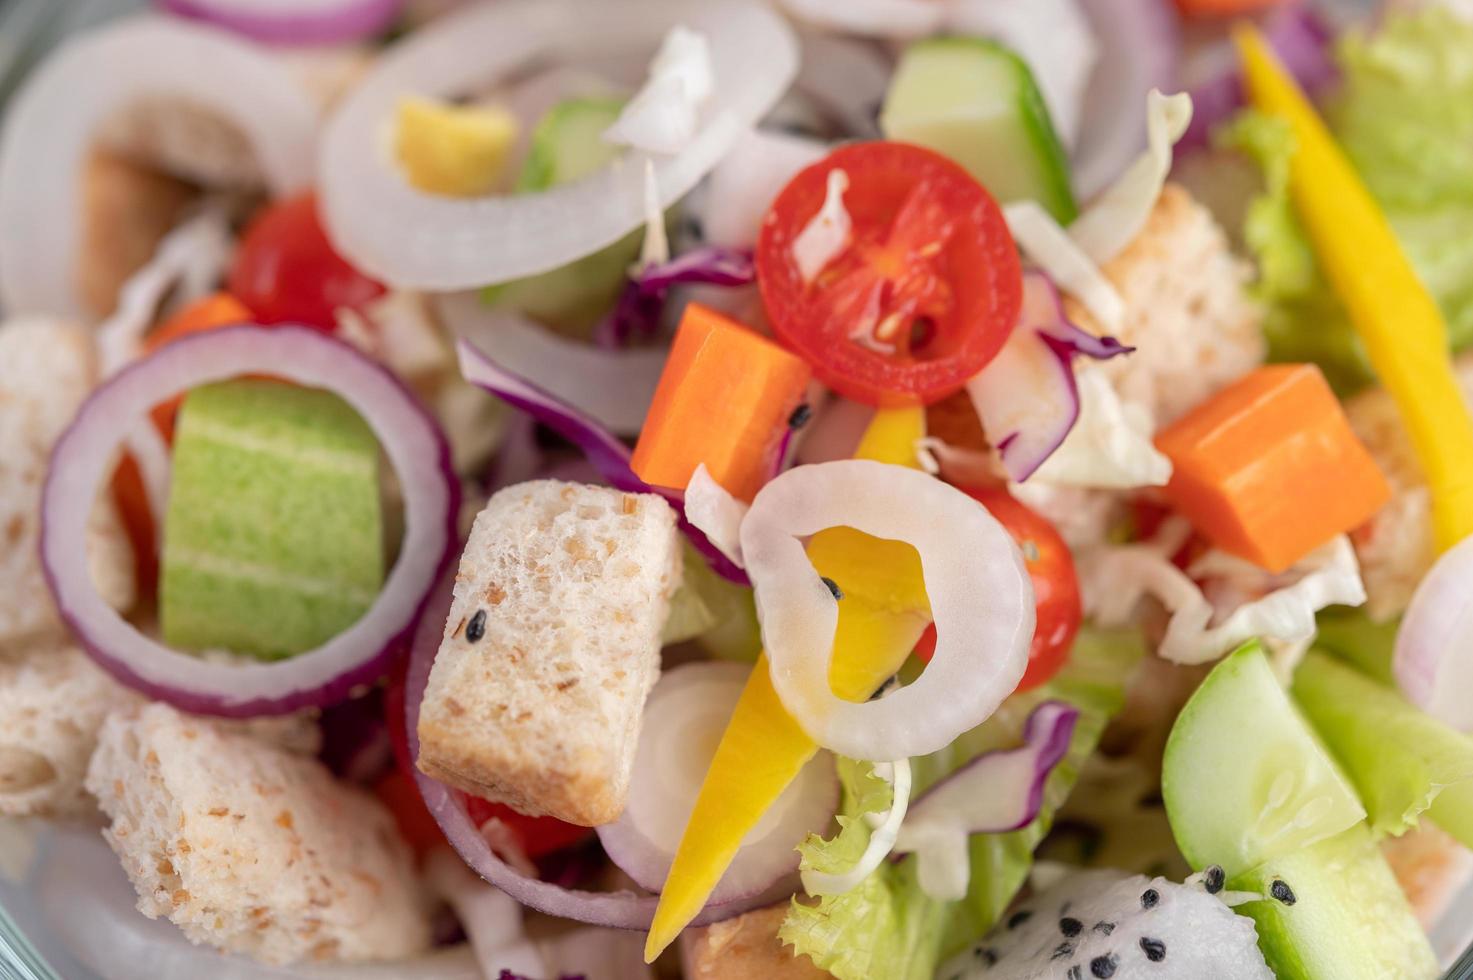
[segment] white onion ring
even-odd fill
[[[82,223],[80,186],[92,140],[103,119],[141,97],[176,94],[238,126],[250,144],[275,195],[284,195],[311,182],[317,109],[278,61],[255,46],[218,29],[190,22],[144,16],[131,18],[67,42],[35,72],[10,105],[0,142],[0,287],[0,302],[10,313],[35,312],[81,317],[86,313],[77,290]]]
[[[644,222],[644,162],[653,160],[661,207],[668,207],[693,187],[779,98],[796,72],[796,41],[785,23],[765,7],[731,0],[692,5],[673,0],[636,0],[615,4],[552,0],[504,0],[449,15],[391,48],[375,69],[340,106],[328,125],[317,170],[327,231],[340,252],[362,270],[394,286],[442,291],[471,288],[548,271],[614,242]],[[491,86],[536,59],[576,62],[629,49],[653,49],[668,29],[682,24],[710,38],[716,88],[701,113],[697,133],[679,154],[658,159],[632,152],[584,179],[536,194],[466,199],[440,197],[412,189],[387,156],[381,136],[399,99],[408,93],[441,98]]]
[[[470,342],[502,366],[569,403],[617,433],[634,434],[641,429],[667,360],[668,350],[655,348],[606,350],[564,338],[514,312],[485,306],[477,292],[438,295],[434,301],[438,315],[455,336]]]
[[[1473,684],[1473,553],[1473,538],[1466,539],[1442,555],[1418,586],[1397,633],[1392,668],[1399,687],[1414,705],[1461,731],[1473,731],[1473,702],[1468,693]]]
[[[352,348],[309,328],[236,326],[185,337],[121,371],[92,394],[55,446],[43,495],[41,549],[46,576],[60,613],[92,657],[123,683],[191,712],[233,716],[280,714],[305,706],[323,706],[345,697],[354,686],[374,679],[398,640],[409,632],[454,544],[459,491],[443,434],[394,375]],[[246,374],[264,374],[336,393],[359,413],[377,437],[403,487],[405,532],[400,554],[375,602],[353,625],[318,648],[282,661],[239,665],[211,662],[176,652],[146,636],[107,605],[98,594],[86,565],[85,528],[98,490],[120,443],[152,406],[198,386]]]
[[[989,717],[1022,677],[1035,624],[1033,590],[1017,546],[998,522],[970,496],[917,470],[865,460],[847,460],[794,468],[776,477],[759,491],[741,527],[741,547],[753,585],[774,686],[785,708],[818,744],[852,758],[885,761],[935,752]],[[828,682],[839,605],[804,554],[802,539],[823,529],[844,525],[880,538],[906,541],[918,549],[938,635],[935,655],[919,680],[880,700],[860,703],[842,700],[833,693]]]
[[[597,892],[569,889],[522,874],[498,857],[465,810],[463,795],[415,769],[414,775],[423,800],[453,848],[473,871],[526,906],[557,917],[613,928],[648,930],[659,900],[653,895],[639,895],[629,891]],[[421,701],[442,637],[452,594],[453,577],[446,576],[428,605],[414,634],[406,681],[406,729],[410,756],[417,759],[419,751],[418,724]],[[702,925],[728,918],[757,907],[779,901],[793,893],[794,883],[781,880],[771,891],[749,898],[720,905],[707,905],[690,924]]]
[[[719,742],[751,672],[745,665],[726,662],[695,662],[664,673],[647,699],[628,803],[617,822],[595,828],[609,858],[643,887],[657,892],[666,880],[682,835]],[[839,788],[830,756],[821,755],[808,762],[747,836],[707,902],[725,903],[763,892],[798,868],[797,846],[810,834],[826,831],[838,802]]]
[[[816,27],[860,35],[902,39],[918,38],[933,33],[942,26],[947,5],[935,0],[823,0],[780,0],[780,5],[795,17]]]

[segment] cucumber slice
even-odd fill
[[[639,228],[615,243],[571,263],[545,273],[488,287],[482,298],[491,305],[520,311],[564,333],[584,337],[617,301],[626,280],[628,269],[638,256],[643,232]],[[533,131],[529,153],[514,189],[520,193],[535,193],[582,178],[608,164],[622,149],[603,140],[601,135],[618,117],[625,103],[621,99],[581,98],[563,101],[549,110]]]
[[[160,615],[163,638],[173,647],[191,650],[223,649],[268,660],[286,657],[318,646],[356,621],[375,599],[382,582],[384,560],[378,446],[371,430],[346,402],[329,393],[271,381],[243,379],[202,387],[188,394],[178,417],[160,573]]]
[[[1026,63],[1007,48],[982,38],[953,37],[920,41],[907,47],[893,76],[879,121],[885,137],[929,147],[955,160],[981,182],[1000,203],[1029,199],[1037,201],[1063,225],[1077,216],[1065,152],[1055,132],[1042,97]]]
[[[1252,641],[1217,665],[1182,709],[1168,739],[1163,760],[1162,791],[1172,830],[1183,855],[1195,869],[1220,864],[1229,877],[1339,833],[1367,816],[1353,788],[1278,683],[1260,646]]]
[[[1317,614],[1316,646],[1351,664],[1366,674],[1386,685],[1394,685],[1392,665],[1396,635],[1400,624],[1400,618],[1380,623],[1372,621],[1362,608],[1330,607]]]
[[[1227,883],[1229,888],[1283,896],[1245,903],[1236,910],[1255,919],[1261,950],[1279,980],[1425,980],[1439,975],[1436,957],[1366,824],[1358,825],[1299,851],[1279,857]]]
[[[1449,824],[1443,827],[1467,846],[1473,839],[1465,836],[1473,822],[1473,814],[1466,811],[1468,787],[1473,781],[1473,740],[1407,703],[1398,693],[1322,652],[1310,651],[1294,676],[1292,695],[1353,782],[1369,814],[1370,827],[1375,834],[1399,835],[1417,825],[1418,816],[1439,800],[1447,787],[1463,789],[1446,799],[1442,814]]]

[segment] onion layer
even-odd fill
[[[932,752],[984,721],[1016,686],[1024,670],[1035,623],[1032,587],[1016,544],[998,522],[966,494],[920,471],[866,460],[848,460],[793,468],[760,490],[741,526],[741,547],[753,585],[774,686],[785,708],[816,743],[848,757],[882,762]],[[918,549],[938,636],[935,655],[919,680],[879,700],[859,704],[837,698],[828,682],[839,603],[805,556],[802,539],[824,529],[844,525],[877,537],[908,542]]]
[[[160,0],[160,5],[178,15],[208,22],[253,39],[270,43],[301,45],[341,43],[370,36],[387,28],[404,6],[404,0]]]
[[[318,112],[309,97],[271,55],[220,30],[192,23],[139,16],[70,40],[35,72],[10,105],[0,142],[0,251],[0,302],[10,313],[37,312],[82,317],[87,315],[78,293],[83,169],[96,131],[105,118],[142,97],[164,93],[184,93],[193,104],[224,117],[246,136],[275,195],[281,196],[310,183]]]
[[[896,845],[896,852],[918,854],[918,881],[928,896],[943,900],[958,900],[966,894],[968,882],[967,840],[970,834],[1007,832],[1025,826],[1039,814],[1047,779],[1068,749],[1079,711],[1062,701],[1047,701],[1035,708],[1026,722],[1023,747],[984,753],[929,788],[912,804]]]
[[[1473,731],[1473,698],[1468,697],[1473,685],[1473,554],[1473,538],[1468,538],[1441,556],[1418,587],[1398,629],[1392,669],[1400,687],[1410,701],[1433,716],[1462,731]]]
[[[416,770],[415,777],[425,803],[453,848],[474,871],[524,905],[553,916],[614,928],[647,930],[652,921],[658,898],[626,891],[598,892],[570,889],[524,875],[499,858],[467,814],[460,794]],[[420,704],[443,635],[453,582],[448,576],[441,584],[415,631],[406,680],[406,722],[410,756],[417,758],[419,749],[418,726]],[[740,901],[707,906],[692,923],[701,925],[738,915],[751,908],[777,901],[793,892],[783,881],[773,891]]]
[[[617,821],[596,829],[609,857],[641,886],[657,892],[667,879],[675,851],[719,742],[747,680],[749,669],[739,663],[700,662],[685,665],[663,674],[647,701],[626,810]],[[797,846],[811,833],[822,833],[828,826],[838,802],[839,789],[831,758],[825,754],[811,760],[754,827],[708,900],[719,904],[765,892],[798,868]]]
[[[41,553],[48,581],[60,613],[93,658],[125,684],[191,712],[232,716],[280,714],[305,706],[323,706],[345,698],[353,687],[376,678],[397,642],[410,631],[439,572],[451,555],[459,493],[443,434],[400,382],[388,371],[350,347],[309,328],[237,326],[182,338],[120,372],[94,392],[55,446],[43,496]],[[405,534],[400,554],[375,602],[356,623],[318,648],[283,661],[237,665],[212,662],[178,653],[142,634],[101,599],[88,571],[84,538],[88,515],[120,443],[152,406],[198,386],[246,374],[264,374],[336,393],[359,413],[374,432],[403,486]]]
[[[721,0],[697,6],[670,0],[590,4],[568,0],[504,0],[449,15],[389,49],[371,75],[354,90],[329,122],[317,171],[327,229],[336,247],[359,268],[391,285],[442,291],[472,288],[550,270],[610,244],[644,222],[644,164],[652,160],[661,208],[674,204],[719,162],[737,138],[775,103],[795,75],[797,42],[777,14],[757,4]],[[715,83],[690,142],[676,155],[656,159],[634,151],[582,180],[535,194],[453,200],[419,192],[407,184],[379,143],[398,100],[408,94],[444,98],[491,85],[539,58],[574,63],[628,50],[651,50],[677,24],[709,37]]]

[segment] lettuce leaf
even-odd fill
[[[1411,262],[1437,301],[1447,321],[1450,346],[1456,351],[1473,344],[1473,237],[1466,232],[1473,220],[1473,26],[1435,4],[1420,10],[1389,14],[1374,35],[1345,34],[1335,53],[1343,75],[1342,90],[1325,109],[1330,126],[1386,214]],[[1337,391],[1345,395],[1374,380],[1364,352],[1341,305],[1314,262],[1312,247],[1293,211],[1288,190],[1288,163],[1294,140],[1282,122],[1251,112],[1243,113],[1214,136],[1217,144],[1240,150],[1255,159],[1264,172],[1266,189],[1250,204],[1244,222],[1244,238],[1260,267],[1255,292],[1266,308],[1264,328],[1271,360],[1318,362]]]
[[[920,792],[982,752],[1020,744],[1024,720],[1039,703],[1050,698],[1068,701],[1081,710],[1068,753],[1046,783],[1042,813],[1030,826],[1006,834],[974,835],[971,844],[972,879],[969,895],[961,902],[940,902],[927,897],[918,886],[913,858],[881,866],[856,889],[809,905],[795,900],[779,932],[781,939],[841,980],[887,977],[896,980],[929,980],[941,959],[982,935],[1001,915],[1028,875],[1034,849],[1048,831],[1055,813],[1074,786],[1084,762],[1093,751],[1106,724],[1123,703],[1125,682],[1144,649],[1136,631],[1086,629],[1078,635],[1069,664],[1047,685],[1011,696],[993,717],[940,752],[911,760],[915,794]],[[868,764],[840,759],[839,771],[844,790],[837,835],[826,841],[813,836],[799,848],[805,866],[836,872],[850,867],[869,841],[869,826],[859,815],[884,811],[890,804],[890,786],[873,776]]]

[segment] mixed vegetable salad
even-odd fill
[[[69,964],[104,978],[341,976],[455,978],[943,978],[1430,978],[1473,930],[1463,890],[1473,870],[1473,360],[1473,19],[1463,4],[1395,2],[1369,19],[1293,0],[479,0],[171,0],[74,37],[38,64],[7,107],[0,139],[0,742],[0,866]]]

